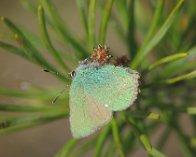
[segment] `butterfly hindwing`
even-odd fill
[[[132,105],[137,96],[138,92],[138,81],[139,77],[138,73],[129,70],[123,67],[116,66],[112,65],[105,65],[95,70],[92,74],[90,73],[84,78],[85,86],[85,91],[98,102],[103,105],[107,107],[113,111],[118,111],[123,110]]]

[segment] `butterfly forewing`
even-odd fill
[[[80,71],[75,77],[72,82],[70,89],[70,121],[71,129],[72,133],[75,138],[79,138],[87,136],[91,134],[107,123],[111,118],[112,116],[112,111],[108,108],[107,108],[102,104],[98,101],[96,100],[90,95],[85,90],[84,86],[86,86],[85,78],[89,75],[84,74],[84,72],[80,73]]]

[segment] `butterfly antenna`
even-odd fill
[[[56,96],[52,102],[52,104],[56,103],[56,102],[59,98],[65,91],[67,88],[68,86],[69,88],[69,85],[65,85],[67,86]]]
[[[51,71],[47,69],[43,69],[43,71],[49,73],[57,75],[62,77],[66,77],[65,76],[57,72]]]

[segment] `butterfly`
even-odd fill
[[[131,106],[137,97],[138,91],[138,87],[139,73],[128,68],[121,66],[117,66],[110,63],[111,55],[108,55],[109,48],[105,47],[103,48],[99,45],[97,49],[94,49],[94,52],[91,57],[81,62],[78,68],[71,73],[72,81],[70,88],[69,98],[70,110],[70,122],[71,130],[73,137],[78,138],[86,137],[95,132],[108,123],[111,119],[114,111],[121,111],[126,109]]]

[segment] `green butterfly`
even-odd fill
[[[120,66],[116,66],[109,64],[100,64],[92,62],[90,63],[81,64],[76,70],[72,82],[70,89],[70,120],[71,130],[73,137],[78,138],[85,137],[93,133],[109,122],[111,120],[113,111],[119,111],[124,110],[133,104],[133,103],[137,97],[138,91],[138,84],[139,74],[132,70]]]

